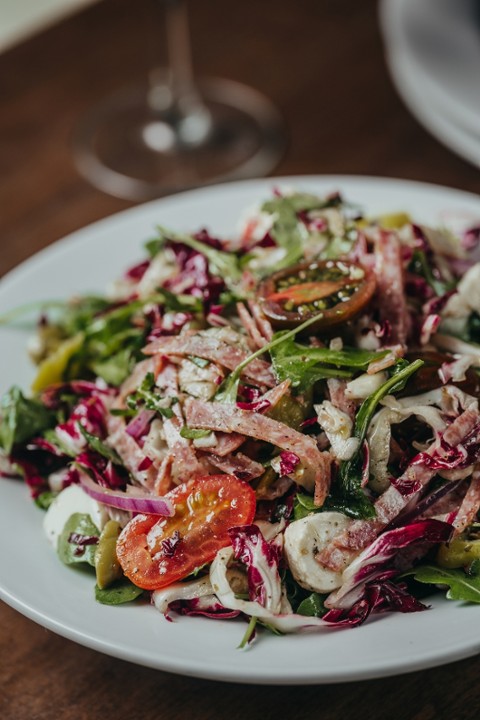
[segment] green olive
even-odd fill
[[[123,573],[117,558],[116,549],[117,542],[121,529],[120,523],[111,520],[106,523],[101,533],[95,555],[95,567],[97,584],[100,589],[104,589],[123,576]]]
[[[310,409],[308,401],[302,402],[299,398],[295,398],[290,395],[284,395],[274,407],[267,412],[268,416],[275,420],[279,421],[296,430],[300,431],[302,424],[307,417]]]
[[[437,561],[440,566],[453,569],[467,566],[480,557],[480,540],[473,541],[458,537],[448,543],[444,543],[440,545],[437,556]]]

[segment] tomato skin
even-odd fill
[[[213,560],[218,550],[230,544],[229,527],[252,524],[255,514],[256,495],[254,491],[246,482],[231,475],[222,474],[198,477],[180,485],[166,495],[175,506],[175,514],[171,517],[141,514],[134,517],[123,530],[117,543],[117,557],[125,575],[137,586],[147,590],[155,590],[169,585],[186,577],[198,567]]]
[[[303,263],[278,272],[269,277],[261,284],[259,293],[263,312],[275,328],[285,329],[294,328],[314,315],[320,315],[318,321],[309,327],[309,332],[336,326],[353,318],[363,310],[374,294],[376,283],[373,272],[356,263],[345,260],[329,260]],[[350,285],[351,297],[323,310],[315,308],[300,307],[303,303],[308,304],[323,299]],[[293,278],[295,284],[285,288],[279,288],[278,285],[289,278]],[[319,275],[318,279],[312,280],[311,273]],[[337,274],[335,278],[331,277],[332,270]],[[286,307],[288,300],[293,307]],[[323,279],[322,274],[328,275]],[[295,282],[297,278],[302,282]]]

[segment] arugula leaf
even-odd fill
[[[2,396],[0,407],[0,445],[9,456],[15,445],[24,443],[34,436],[51,427],[55,424],[55,415],[38,400],[26,398],[18,386],[14,386]]]
[[[100,533],[88,514],[80,513],[74,513],[68,519],[58,539],[57,552],[60,559],[63,563],[69,565],[83,563],[94,566],[94,559],[97,545]]]
[[[122,604],[133,601],[144,594],[144,590],[138,587],[125,577],[119,580],[114,582],[107,588],[101,589],[95,584],[95,599],[102,604],[111,605],[115,605]]]
[[[414,273],[421,275],[427,283],[434,291],[437,296],[442,296],[451,289],[454,283],[447,283],[436,278],[432,271],[430,263],[424,251],[417,249],[413,253],[410,265]]]
[[[234,253],[218,250],[210,246],[205,244],[188,234],[175,233],[160,226],[159,225],[158,230],[160,237],[173,243],[177,243],[184,244],[202,254],[207,258],[212,273],[222,278],[228,286],[237,283],[241,278],[242,274],[238,258]]]
[[[275,198],[263,204],[262,211],[273,214],[275,218],[271,229],[270,234],[278,246],[286,250],[285,255],[276,263],[267,269],[266,274],[271,274],[298,262],[303,255],[304,244],[308,237],[308,232],[304,224],[298,218],[297,213],[301,210],[310,209],[307,200],[308,196],[300,195],[292,195]]]
[[[371,420],[376,411],[379,402],[387,395],[402,390],[410,377],[424,364],[423,360],[418,359],[410,363],[400,360],[391,377],[377,389],[374,393],[364,400],[356,416],[354,431],[354,435],[363,443]]]
[[[282,195],[271,199],[263,203],[261,211],[274,215],[274,223],[269,233],[278,246],[286,250],[284,257],[275,264],[269,267],[266,274],[271,274],[294,264],[302,258],[305,241],[308,240],[309,233],[305,225],[298,217],[298,213],[338,206],[343,204],[340,196],[336,195],[323,199],[307,193],[295,193],[290,195]]]
[[[139,388],[127,397],[126,402],[128,409],[134,413],[142,407],[146,409],[154,411],[166,418],[170,418],[174,415],[171,406],[178,402],[178,398],[174,397],[166,398],[159,397],[155,391],[155,379],[153,373],[149,372],[146,375]],[[164,403],[169,400],[171,404],[168,406]]]
[[[101,439],[87,431],[81,423],[77,423],[78,426],[82,434],[91,448],[108,460],[115,464],[123,465],[121,458],[116,451],[105,444]]]
[[[445,586],[449,588],[446,594],[447,599],[457,600],[467,602],[480,603],[480,573],[468,574],[462,569],[449,569],[431,565],[423,565],[403,574],[406,575],[412,575],[417,581],[425,584],[429,584]]]
[[[333,502],[340,502],[345,504],[346,514],[356,518],[370,518],[375,516],[374,506],[366,496],[361,486],[362,478],[363,451],[362,447],[371,420],[381,399],[388,394],[402,389],[408,378],[424,364],[422,360],[417,360],[413,362],[405,364],[405,361],[401,361],[399,370],[397,371],[371,395],[365,399],[356,415],[353,436],[359,439],[359,450],[350,460],[342,462],[337,483],[333,495]]]
[[[255,359],[293,337],[304,330],[316,321],[321,313],[313,316],[297,327],[289,331],[285,331],[275,334],[272,340],[264,346],[243,360],[229,376],[223,382],[215,396],[215,401],[229,403],[235,403],[236,401],[241,374],[246,366]]]
[[[365,370],[371,362],[384,356],[387,352],[374,352],[358,349],[348,348],[338,351],[322,348],[308,347],[295,342],[291,336],[287,337],[287,332],[283,331],[275,334],[276,338],[283,338],[283,342],[270,349],[273,368],[278,380],[290,379],[293,387],[297,388],[300,393],[304,392],[316,382],[321,379],[332,377],[351,378],[354,370]]]

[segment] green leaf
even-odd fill
[[[166,242],[166,238],[162,236],[158,237],[152,238],[145,242],[144,246],[148,253],[151,259],[152,259],[160,252],[165,248]]]
[[[427,584],[446,586],[449,588],[446,595],[447,599],[457,600],[467,602],[480,603],[480,574],[467,574],[463,569],[448,569],[430,565],[423,565],[412,570],[404,575],[412,575],[419,582]]]
[[[354,434],[362,443],[366,435],[371,420],[377,409],[379,402],[387,395],[402,390],[407,381],[425,362],[419,359],[407,364],[405,360],[400,360],[398,366],[394,371],[391,377],[377,389],[374,393],[364,400],[356,416],[355,423]]]
[[[35,499],[35,503],[40,509],[47,510],[50,506],[59,493],[52,491],[44,491],[38,495]]]
[[[186,245],[191,248],[204,255],[207,259],[212,273],[222,278],[228,286],[237,283],[241,278],[242,274],[238,257],[233,253],[222,251],[205,244],[190,235],[186,234],[175,233],[162,227],[158,227],[160,237],[173,243],[180,243]]]
[[[192,439],[192,440],[204,438],[212,434],[210,430],[203,430],[199,429],[191,428],[185,425],[184,425],[180,431],[181,437],[188,439]]]
[[[298,520],[303,518],[307,516],[313,512],[319,512],[322,508],[315,505],[314,502],[313,497],[299,492],[296,495],[294,501],[294,520]]]
[[[55,414],[44,407],[40,401],[26,398],[17,386],[13,386],[10,390],[3,395],[0,405],[0,445],[9,456],[14,446],[24,443],[33,437],[55,424]]]
[[[324,604],[324,596],[317,593],[313,592],[299,604],[296,613],[302,615],[310,617],[322,617],[327,611]]]
[[[246,366],[255,359],[277,347],[300,333],[318,320],[320,314],[311,317],[294,329],[275,334],[272,340],[267,344],[243,360],[221,385],[215,397],[215,401],[227,403],[235,403],[237,397],[239,384],[241,375]]]
[[[366,370],[370,363],[385,356],[386,352],[373,352],[359,349],[347,348],[337,351],[326,348],[310,347],[297,343],[287,332],[283,331],[275,334],[275,338],[283,338],[283,342],[270,349],[270,353],[275,374],[279,382],[289,378],[293,385],[300,393],[304,392],[319,380],[330,377],[343,378],[351,378],[355,370]]]
[[[108,384],[117,387],[128,377],[132,369],[135,359],[130,348],[125,348],[103,360],[90,360],[89,365],[95,374],[100,377]]]
[[[410,268],[413,272],[422,276],[433,290],[437,296],[442,296],[451,289],[454,284],[445,282],[436,278],[432,271],[430,263],[424,251],[418,249],[413,252]]]
[[[123,462],[117,452],[112,448],[108,446],[99,438],[86,430],[81,423],[77,423],[78,426],[82,434],[90,447],[102,456],[113,463],[119,465],[123,465]]]
[[[108,588],[101,589],[95,584],[95,599],[99,602],[106,605],[118,605],[133,601],[144,594],[144,590],[138,587],[126,578],[123,578],[111,584]]]
[[[155,379],[153,373],[149,372],[146,375],[139,388],[134,392],[129,395],[126,399],[126,403],[129,410],[134,412],[143,408],[157,413],[166,418],[171,418],[173,414],[172,406],[178,402],[178,397],[160,397],[156,391]],[[165,404],[169,401],[169,405]]]
[[[305,242],[308,240],[309,233],[305,225],[298,217],[298,213],[324,209],[341,205],[342,201],[339,195],[324,199],[307,193],[294,193],[294,194],[275,197],[263,203],[261,210],[274,216],[273,226],[270,231],[271,236],[279,247],[285,248],[286,252],[283,258],[268,268],[268,275],[290,266],[302,259]]]
[[[80,513],[73,513],[67,521],[58,539],[57,552],[60,559],[64,564],[68,565],[84,563],[94,566],[94,559],[98,540],[100,533],[88,514]],[[95,542],[90,543],[89,540],[97,538]],[[81,542],[83,537],[86,542]]]
[[[408,364],[404,361],[400,361],[399,369],[371,395],[365,399],[356,415],[353,436],[359,439],[359,450],[350,460],[342,462],[337,483],[333,495],[332,502],[344,505],[346,514],[355,518],[370,518],[375,516],[375,511],[373,505],[366,496],[361,485],[362,481],[362,447],[371,420],[377,409],[379,403],[385,396],[402,388],[406,382],[424,363],[421,359]]]

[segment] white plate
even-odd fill
[[[425,127],[446,146],[476,165],[480,165],[480,93],[478,89],[478,78],[480,66],[480,23],[476,18],[474,0],[459,0],[458,4],[446,0],[426,0],[420,3],[415,0],[381,0],[380,15],[389,68],[398,91],[410,110]]]
[[[339,682],[379,677],[426,668],[473,655],[480,651],[480,640],[473,630],[478,624],[480,608],[435,600],[432,610],[409,615],[392,614],[375,617],[359,628],[293,636],[277,637],[264,633],[247,652],[236,649],[246,626],[235,621],[213,621],[197,618],[181,618],[170,624],[149,605],[110,607],[94,602],[92,577],[61,565],[45,539],[41,531],[42,514],[29,499],[27,489],[18,481],[0,480],[0,596],[20,612],[57,633],[96,650],[137,663],[172,672],[227,681],[270,684],[293,684]],[[205,226],[220,234],[232,234],[243,209],[269,196],[272,187],[286,185],[321,193],[338,190],[372,214],[399,209],[409,211],[421,222],[444,223],[447,218],[467,224],[480,220],[480,197],[430,185],[384,179],[328,176],[258,180],[202,189],[140,206],[87,227],[28,260],[0,282],[0,313],[29,301],[68,296],[74,292],[99,291],[130,263],[140,258],[142,242],[151,236],[156,223],[180,230],[194,230]],[[15,383],[27,388],[32,372],[25,357],[25,334],[6,328],[0,329],[0,391]]]

